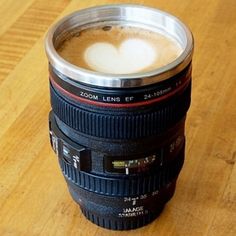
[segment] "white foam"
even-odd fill
[[[84,57],[87,64],[93,69],[97,71],[105,73],[120,74],[124,74],[135,73],[140,71],[152,65],[157,58],[156,51],[150,43],[138,38],[132,38],[124,41],[121,44],[118,48],[113,45],[109,43],[103,42],[95,43],[88,47],[85,51]]]

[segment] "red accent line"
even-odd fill
[[[69,97],[76,100],[80,101],[80,102],[92,105],[106,107],[118,107],[116,108],[122,107],[120,108],[127,107],[133,107],[151,104],[152,103],[163,100],[178,92],[185,87],[186,87],[189,81],[189,79],[188,79],[180,86],[174,90],[160,97],[152,99],[145,101],[138,102],[134,103],[120,104],[108,103],[104,103],[102,102],[89,100],[85,98],[82,98],[69,92],[63,88],[54,81],[52,76],[49,76],[49,78],[52,83],[56,88]]]

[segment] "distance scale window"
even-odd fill
[[[114,173],[114,174],[119,173],[128,175],[129,174],[133,174],[141,172],[149,171],[153,168],[158,166],[162,166],[162,165],[176,157],[176,156],[184,145],[184,141],[185,139],[183,135],[179,135],[175,137],[170,141],[170,142],[161,149],[151,154],[144,156],[134,157],[131,159],[126,159],[129,157],[106,157],[104,158],[104,162],[105,172]],[[165,156],[165,161],[164,159]]]
[[[132,159],[127,159],[127,157],[105,157],[104,159],[104,163],[105,171],[111,173],[120,173],[125,174],[127,175],[146,171],[150,170],[153,166],[160,165],[161,165],[162,161],[162,159],[161,150],[149,155],[141,157],[137,157]]]

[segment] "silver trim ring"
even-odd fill
[[[48,59],[50,63],[57,71],[70,78],[71,80],[81,82],[88,85],[92,85],[104,87],[123,88],[145,86],[165,80],[175,75],[181,71],[191,62],[192,58],[194,42],[192,34],[188,27],[177,18],[163,11],[139,5],[127,4],[113,4],[89,8],[75,12],[63,18],[50,28],[45,39],[45,48]],[[132,74],[120,74],[122,75],[100,73],[84,69],[74,65],[65,60],[57,53],[56,49],[62,40],[74,30],[78,30],[100,24],[107,25],[108,22],[114,24],[123,23],[149,29],[160,31],[167,34],[177,40],[184,49],[181,55],[175,60],[167,65],[152,71]]]

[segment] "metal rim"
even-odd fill
[[[121,88],[138,87],[153,84],[167,79],[183,70],[192,60],[193,48],[193,37],[191,32],[186,25],[177,18],[170,14],[160,10],[139,5],[127,4],[114,4],[112,5],[108,5],[89,8],[75,12],[63,18],[50,28],[45,39],[45,49],[49,62],[56,70],[74,81],[80,82],[88,85],[115,88]],[[158,30],[160,29],[167,33],[172,30],[172,37],[179,37],[178,41],[182,39],[183,52],[177,59],[163,67],[147,72],[128,74],[108,74],[87,70],[72,64],[62,58],[57,52],[55,48],[55,40],[59,37],[57,36],[78,26],[82,27],[87,23],[96,23],[100,21],[107,22],[115,21],[118,22],[123,21],[141,25]],[[144,16],[146,16],[146,21],[144,20]]]

